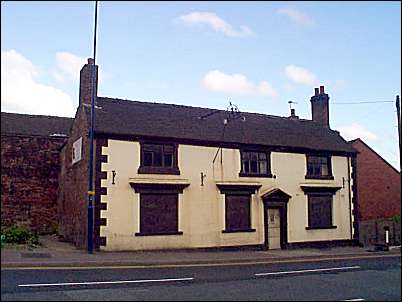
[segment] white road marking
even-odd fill
[[[388,255],[381,255],[351,256],[334,258],[330,257],[315,259],[285,259],[264,261],[244,262],[233,262],[227,263],[221,262],[217,263],[213,262],[206,263],[180,264],[159,264],[135,265],[137,264],[129,265],[119,265],[85,266],[47,266],[43,265],[39,266],[23,267],[7,267],[7,263],[3,264],[3,262],[0,271],[33,270],[89,270],[122,269],[144,269],[167,268],[196,267],[208,267],[231,266],[241,266],[258,265],[280,263],[293,263],[316,262],[320,262],[338,260],[367,259],[397,257],[401,258],[401,254],[392,254]]]
[[[353,299],[343,300],[344,301],[365,301],[365,299],[359,298],[355,298],[357,299]]]
[[[61,286],[82,285],[89,285],[110,284],[114,284],[135,283],[142,283],[161,282],[182,281],[189,281],[195,279],[193,278],[177,278],[175,279],[162,279],[140,280],[133,280],[111,281],[89,282],[78,282],[62,283],[58,283],[36,284],[21,284],[17,286],[22,287],[36,287],[55,286]]]
[[[279,272],[261,273],[255,274],[255,276],[277,275],[284,274],[290,274],[299,273],[312,272],[325,271],[340,270],[357,269],[361,267],[359,266],[352,266],[350,267],[339,267],[333,268],[315,269],[302,270],[294,271],[285,271]]]

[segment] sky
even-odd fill
[[[399,171],[398,133],[395,100],[401,91],[401,1],[335,2],[227,1],[174,2],[137,2],[99,1],[96,61],[100,68],[98,96],[222,109],[226,109],[231,101],[243,112],[254,112],[282,116],[290,116],[289,100],[300,118],[311,119],[310,99],[316,87],[323,85],[330,98],[330,128],[339,131],[346,140],[361,138]],[[74,117],[78,105],[79,71],[88,58],[93,56],[94,15],[95,1],[26,2],[1,1],[1,112],[7,112]]]

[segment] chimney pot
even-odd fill
[[[94,63],[94,59],[92,58],[88,58],[88,63],[89,65],[93,65]]]
[[[319,95],[319,88],[315,88],[315,96]]]
[[[324,90],[324,86],[320,86],[320,92],[319,90],[320,94],[325,94]]]
[[[295,109],[291,108],[291,115],[288,117],[291,119],[299,119],[299,118],[295,113]]]

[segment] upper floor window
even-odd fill
[[[271,177],[270,158],[270,153],[268,152],[244,151],[241,151],[241,171],[239,176],[258,176]]]
[[[167,174],[181,174],[178,168],[177,149],[177,144],[147,143],[141,143],[141,164],[138,173],[144,173]]]
[[[323,156],[317,155],[307,155],[307,173],[306,178],[316,178],[333,179],[332,172],[331,161],[331,157],[328,155]]]

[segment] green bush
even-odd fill
[[[39,243],[39,239],[37,235],[32,232],[31,230],[24,226],[17,226],[15,225],[8,228],[6,228],[2,227],[1,234],[3,236],[2,239],[4,238],[4,242],[6,243],[23,244],[27,243],[30,244],[37,244]]]
[[[400,215],[396,215],[392,217],[393,222],[398,223],[400,223],[401,222],[400,217],[401,219]]]

